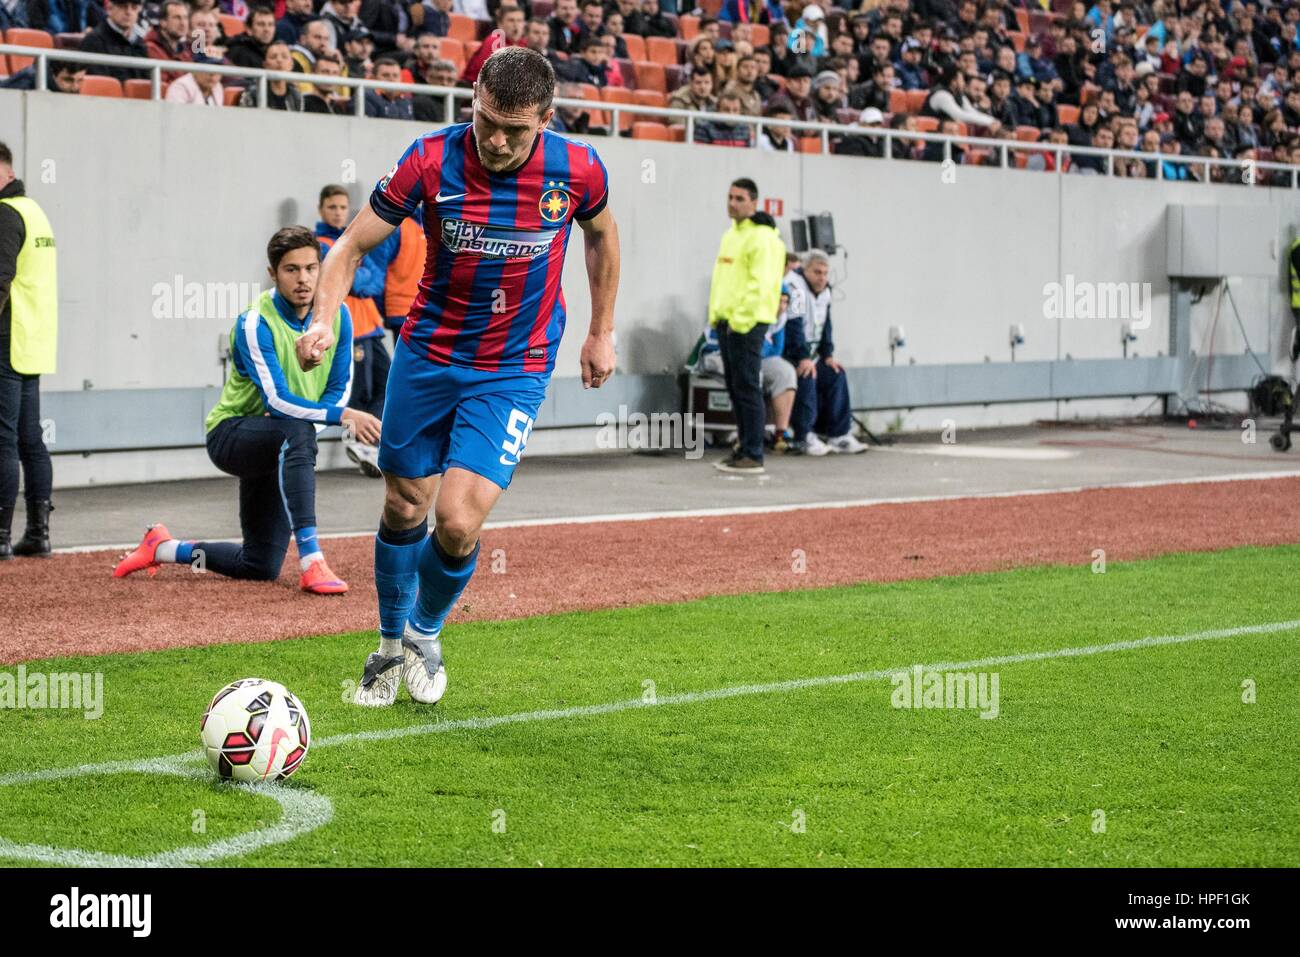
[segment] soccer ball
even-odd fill
[[[300,767],[309,747],[310,731],[307,713],[298,699],[281,684],[259,678],[246,678],[228,684],[214,696],[201,721],[201,742],[211,767],[220,777],[245,782],[272,780],[288,778]]]

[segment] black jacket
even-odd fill
[[[139,39],[127,39],[113,27],[108,20],[104,20],[83,38],[80,47],[81,52],[95,53],[119,56],[147,58],[147,52],[143,41]],[[94,74],[111,76],[123,82],[129,79],[144,79],[149,77],[149,70],[137,70],[125,68],[90,65],[87,72]]]
[[[244,33],[230,39],[227,48],[227,58],[232,65],[259,69],[263,67],[266,51],[269,45],[260,43],[250,34]]]
[[[0,345],[0,360],[7,363],[9,351],[8,346],[11,322],[11,310],[9,298],[11,284],[16,274],[18,256],[25,241],[25,225],[21,216],[7,204],[0,203]],[[0,190],[0,199],[26,195],[22,180],[15,180]]]

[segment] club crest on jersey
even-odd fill
[[[550,182],[547,189],[543,192],[539,200],[539,212],[543,221],[550,224],[562,223],[569,209],[571,201],[569,194],[563,188],[555,188],[555,182]]]

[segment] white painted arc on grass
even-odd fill
[[[1094,490],[1155,488],[1193,484],[1215,484],[1244,481],[1261,481],[1300,477],[1300,470],[1235,473],[1206,476],[1057,487],[1040,487],[1016,490],[958,493],[943,495],[885,497],[879,498],[761,505],[601,514],[492,521],[483,526],[485,530],[564,525],[654,521],[663,519],[702,518],[759,515],[826,509],[832,510],[902,504],[916,504],[976,500],[985,500],[1057,494],[1075,494]],[[62,547],[52,550],[57,554],[76,554],[106,551],[130,551],[139,544],[139,540],[130,542]],[[319,540],[373,536],[375,528],[317,534]],[[209,541],[239,541],[227,538],[210,538]]]
[[[292,840],[329,823],[334,809],[328,798],[309,791],[268,784],[249,789],[275,799],[284,810],[281,820],[271,827],[248,832],[204,846],[181,848],[143,857],[16,843],[0,838],[0,858],[68,866],[109,867],[189,866],[239,856],[263,847]],[[484,730],[511,724],[590,717],[640,709],[700,703],[750,695],[780,693],[818,687],[882,680],[912,670],[916,664],[893,668],[726,687],[661,696],[653,705],[637,699],[560,709],[547,709],[480,718],[468,718],[397,728],[339,734],[314,741],[313,748],[396,739],[465,730]],[[1091,645],[920,665],[924,671],[962,671],[1252,635],[1272,634],[1300,630],[1300,619],[1279,622],[1201,631],[1181,635],[1157,636]],[[69,768],[11,773],[0,777],[0,787],[95,775],[123,773],[159,773],[205,778],[203,771],[183,765],[202,756],[197,750],[175,755],[148,759],[87,764]]]

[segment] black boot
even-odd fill
[[[13,553],[18,556],[47,557],[52,553],[49,536],[49,513],[53,508],[50,501],[27,501],[27,524],[23,537],[13,547]]]
[[[0,507],[0,561],[10,560],[14,557],[11,542],[11,530],[14,507]]]

